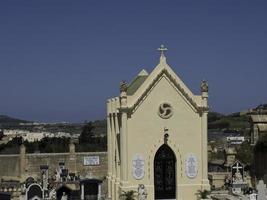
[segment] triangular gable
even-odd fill
[[[193,108],[198,112],[201,107],[198,96],[195,96],[187,87],[183,82],[176,74],[167,63],[165,57],[160,57],[160,62],[156,67],[146,79],[139,87],[132,96],[128,96],[128,108],[132,110],[136,110],[135,109],[146,96],[147,94],[160,79],[164,76],[173,84],[182,95],[185,99],[191,106]]]

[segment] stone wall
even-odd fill
[[[107,172],[107,159],[106,152],[87,152],[83,153],[75,153],[75,158],[70,159],[71,156],[70,153],[65,153],[43,154],[27,154],[26,157],[26,162],[25,171],[21,174],[27,177],[32,176],[33,178],[38,177],[40,177],[40,165],[48,165],[49,167],[49,176],[53,175],[59,167],[59,162],[64,162],[66,167],[71,173],[75,173],[83,178],[88,177],[92,177],[102,179],[106,176]],[[99,156],[100,161],[100,165],[94,166],[84,166],[83,164],[83,160],[85,156]]]
[[[41,174],[40,169],[40,165],[49,165],[49,177],[54,176],[56,171],[59,169],[59,162],[64,162],[66,167],[69,171],[78,175],[82,178],[87,178],[91,177],[93,178],[104,179],[107,174],[107,152],[89,152],[79,153],[75,152],[75,149],[67,153],[49,153],[27,154],[25,152],[25,147],[21,147],[20,154],[12,155],[0,155],[0,180],[8,180],[6,181],[14,180],[18,180],[23,183],[26,179],[26,178],[32,176],[35,180],[40,179]],[[95,166],[85,166],[83,163],[85,156],[99,156],[100,164]]]
[[[6,177],[14,177],[18,178],[20,175],[20,155],[18,154],[16,155],[0,155],[0,179]]]

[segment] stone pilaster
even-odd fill
[[[108,178],[107,176],[108,180],[108,198],[111,198],[111,187],[112,171],[112,152],[111,139],[112,141],[111,134],[111,128],[110,119],[111,121],[110,116],[110,101],[108,101],[107,104],[107,134],[108,150]]]
[[[120,97],[120,102],[121,120],[121,127],[120,140],[121,158],[120,166],[121,166],[120,170],[121,174],[122,186],[127,183],[128,179],[127,174],[128,170],[127,161],[127,153],[128,155],[127,148],[127,122],[128,118],[127,113],[127,85],[124,81],[121,85],[120,92],[121,90]]]
[[[69,153],[70,157],[69,160],[70,158],[69,163],[69,170],[71,173],[75,173],[75,175],[77,171],[76,168],[76,154],[74,141],[71,140],[69,146]]]
[[[21,181],[25,181],[24,178],[25,180],[26,165],[26,147],[22,144],[21,143],[20,150],[20,177]]]
[[[254,123],[253,128],[252,132],[253,130],[252,137],[252,144],[255,145],[256,145],[256,144],[259,139],[259,133],[257,124],[255,124]]]
[[[116,158],[115,162],[116,166],[116,172],[115,189],[115,193],[116,199],[119,199],[119,193],[120,175],[120,160],[119,143],[118,139],[120,132],[119,122],[118,115],[119,115],[118,110],[120,106],[119,99],[120,98],[115,98],[115,110],[114,114],[115,124],[115,132],[116,138],[115,136],[116,144]]]
[[[116,143],[116,139],[115,141],[116,135],[115,129],[114,114],[114,99],[111,99],[111,113],[110,117],[111,119],[110,124],[111,122],[111,141],[112,151],[111,155],[112,171],[112,188],[111,186],[112,194],[112,198],[113,200],[116,192],[115,191],[116,170],[115,165],[116,164],[115,161],[116,149],[115,151]]]
[[[208,179],[208,153],[207,149],[208,141],[207,134],[208,126],[207,128],[208,112],[208,84],[206,81],[202,81],[201,86],[202,107],[202,149],[202,189],[210,190],[210,187]]]

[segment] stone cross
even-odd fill
[[[238,162],[237,162],[232,166],[232,170],[236,170],[232,172],[233,174],[232,173],[233,179],[233,181],[238,182],[243,181],[243,168],[242,164],[241,164]]]
[[[161,45],[160,48],[156,49],[161,52],[161,56],[163,56],[165,51],[169,50],[163,45]]]
[[[257,200],[266,200],[266,186],[263,181],[264,180],[260,180],[257,186],[258,194]]]
[[[239,165],[238,161],[235,167],[232,168],[235,169],[238,171],[240,171],[238,170],[243,168],[243,167]]]

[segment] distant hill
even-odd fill
[[[263,113],[267,113],[267,103],[263,104],[261,104],[252,108],[250,108],[244,111],[233,113],[228,115],[224,115],[219,113],[214,112],[210,112],[208,115],[208,125],[209,131],[215,130],[216,131],[222,131],[226,132],[227,131],[234,132],[236,131],[245,133],[249,131],[250,127],[249,117],[252,113],[253,114],[260,112]]]
[[[214,131],[234,132],[241,132],[245,133],[250,128],[249,117],[250,116],[245,115],[241,115],[238,113],[234,113],[229,115],[225,115],[218,113],[214,112],[210,112],[208,115],[208,127],[209,131],[215,130]]]
[[[31,121],[29,121],[23,120],[15,118],[10,117],[5,115],[0,115],[0,127],[5,126],[19,125],[21,123],[27,123]]]

